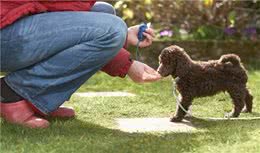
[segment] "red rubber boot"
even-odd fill
[[[33,105],[29,102],[28,103],[35,113],[43,117],[47,117],[60,118],[71,118],[75,117],[75,112],[73,108],[71,107],[60,106],[57,110],[54,111],[47,115],[43,113]]]
[[[6,121],[14,124],[18,124],[26,127],[33,128],[46,128],[49,126],[49,122],[46,120],[35,116],[35,113],[26,100],[22,100],[14,103],[4,103],[0,102],[0,113],[1,117],[5,119]]]

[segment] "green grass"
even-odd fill
[[[186,153],[190,152],[195,153],[257,153],[260,149],[260,120],[213,121],[203,120],[193,120],[192,122],[198,130],[197,132],[187,133],[128,133],[120,131],[116,129],[115,118],[136,117],[169,117],[170,113],[175,110],[175,101],[171,91],[171,79],[167,78],[155,83],[141,85],[132,83],[129,79],[112,78],[102,73],[98,73],[83,86],[77,92],[92,91],[125,91],[137,94],[135,97],[105,98],[83,98],[72,95],[71,102],[66,104],[75,108],[77,112],[76,119],[64,121],[60,120],[52,120],[50,128],[41,130],[37,129],[27,129],[19,126],[11,125],[1,121],[1,153],[60,153],[70,153],[74,152],[79,153],[157,153]],[[231,100],[227,94],[222,93],[215,96],[197,99],[193,103],[193,115],[200,117],[223,117],[224,113],[232,109]],[[250,114],[242,114],[241,117],[260,117],[260,70],[252,67],[249,73],[249,86],[254,96],[254,113]]]

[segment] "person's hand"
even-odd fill
[[[128,72],[128,76],[135,82],[138,83],[153,82],[158,80],[161,79],[161,76],[157,71],[145,64],[137,61],[134,61],[130,68]]]
[[[133,26],[129,28],[128,29],[128,33],[127,44],[136,46],[138,42],[138,37],[139,25],[135,25],[137,26]],[[144,40],[140,42],[139,47],[143,48],[144,47],[150,46],[152,43],[155,37],[154,30],[152,28],[148,28],[143,34],[145,37],[145,39]]]

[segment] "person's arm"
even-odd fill
[[[118,76],[122,78],[124,78],[127,74],[134,82],[138,83],[151,82],[161,79],[161,76],[153,69],[147,65],[143,63],[136,61],[130,59],[130,53],[124,49],[122,48],[115,58],[114,56],[114,58],[101,70],[112,76]]]
[[[126,49],[122,48],[116,56],[107,64],[102,68],[102,70],[111,76],[117,76],[123,78],[127,75],[129,69],[132,64],[132,60],[130,58],[130,54]]]

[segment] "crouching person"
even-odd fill
[[[138,40],[137,36],[138,30],[138,26],[127,28],[126,24],[120,18],[116,16],[114,8],[109,3],[91,1],[45,2],[36,2],[24,1],[23,3],[6,1],[2,2],[1,17],[1,71],[9,73],[3,78],[1,78],[1,99],[0,106],[1,116],[8,122],[21,125],[32,128],[47,128],[49,124],[45,117],[75,117],[74,109],[60,106],[86,81],[100,69],[112,76],[125,77],[127,74],[133,81],[138,83],[155,81],[160,79],[161,77],[156,71],[145,64],[140,62],[131,60],[129,52],[124,47],[125,44],[130,45],[136,45]],[[154,33],[152,29],[148,29],[143,33],[147,38],[140,43],[140,47],[146,47],[152,44]]]

